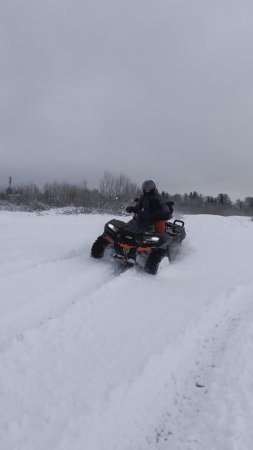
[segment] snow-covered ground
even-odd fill
[[[111,262],[92,260],[89,256],[90,247],[96,236],[100,234],[108,217],[96,215],[63,216],[54,214],[40,215],[23,213],[0,212],[0,450],[249,450],[253,449],[253,267],[253,222],[243,217],[185,216],[187,235],[179,259],[170,265],[164,259],[157,276],[153,277],[134,269],[118,274]]]

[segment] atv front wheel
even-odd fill
[[[165,255],[165,254],[164,250],[160,249],[153,251],[149,256],[146,262],[144,270],[148,273],[154,275],[156,275],[161,261]]]
[[[108,242],[102,235],[100,236],[99,236],[93,244],[91,250],[91,256],[94,258],[99,259],[103,257],[105,249],[108,244]]]

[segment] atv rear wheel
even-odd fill
[[[93,244],[91,250],[91,256],[94,258],[99,259],[103,257],[106,246],[108,245],[108,241],[102,235],[100,236],[99,236]]]
[[[158,270],[159,265],[165,254],[164,250],[160,249],[156,249],[158,250],[154,250],[149,256],[146,262],[144,270],[148,273],[154,275],[156,275]]]

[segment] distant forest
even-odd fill
[[[67,211],[74,213],[87,213],[96,212],[121,214],[125,212],[125,207],[133,202],[141,193],[140,187],[129,178],[123,174],[115,176],[109,172],[105,172],[103,176],[99,181],[99,185],[98,189],[90,189],[85,182],[81,184],[74,184],[66,182],[59,182],[47,183],[41,188],[34,184],[12,185],[10,177],[9,187],[0,190],[0,209],[8,210],[41,211],[56,208],[67,208]],[[237,215],[253,215],[253,197],[246,197],[244,200],[238,199],[234,203],[226,193],[220,193],[216,196],[209,195],[205,196],[195,190],[191,192],[183,194],[174,194],[163,191],[161,193],[167,200],[171,200],[175,202],[174,210],[181,213],[200,214]]]

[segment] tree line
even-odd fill
[[[0,189],[0,209],[19,209],[33,211],[47,210],[53,208],[63,208],[68,207],[80,212],[106,212],[118,214],[125,212],[125,207],[133,202],[141,193],[140,187],[124,174],[116,176],[109,172],[105,172],[103,176],[99,181],[99,187],[96,189],[90,189],[85,182],[78,184],[66,182],[58,182],[46,183],[42,188],[33,183],[10,186],[6,189]],[[173,194],[163,191],[161,193],[165,200],[175,201],[175,210],[181,213],[201,214],[238,215],[253,215],[253,197],[246,197],[244,200],[238,199],[234,203],[226,193],[220,193],[216,196],[208,195],[202,195],[195,190],[187,194]]]

